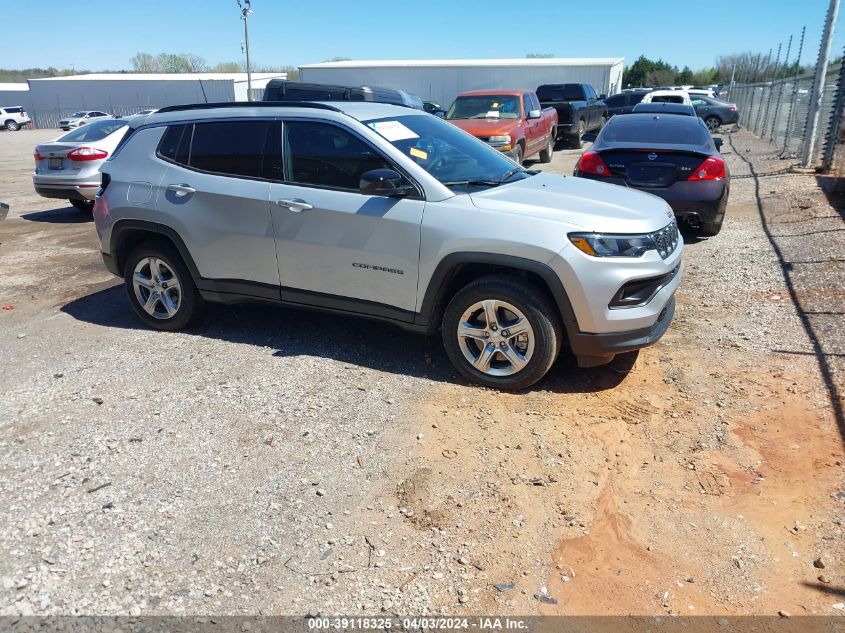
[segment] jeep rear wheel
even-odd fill
[[[5,122],[5,124],[6,128],[10,131],[16,131],[20,129],[20,125],[15,121],[13,120],[9,120]]]
[[[445,350],[455,368],[470,381],[492,388],[511,390],[525,389],[543,378],[557,358],[562,342],[562,327],[556,310],[543,291],[534,285],[513,277],[503,276],[490,276],[472,282],[455,295],[445,310],[442,326],[442,333]]]
[[[154,329],[173,331],[185,328],[201,313],[203,302],[188,270],[178,253],[169,243],[155,241],[142,243],[130,253],[126,260],[124,271],[125,288],[131,305],[143,322]]]

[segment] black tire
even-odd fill
[[[514,150],[514,156],[513,160],[518,164],[522,166],[524,158],[524,154],[522,146],[518,144]]]
[[[702,222],[698,231],[698,234],[701,236],[710,237],[718,235],[721,230],[723,222],[719,221],[720,222]]]
[[[603,115],[601,119],[601,120],[597,133],[602,131],[606,125],[608,121],[608,119],[607,115]]]
[[[712,132],[716,132],[722,124],[721,120],[717,117],[712,115],[705,118],[704,121],[708,128]]]
[[[124,283],[129,301],[138,316],[145,324],[154,329],[168,331],[174,331],[186,328],[200,316],[204,308],[204,304],[191,275],[178,252],[170,243],[159,241],[149,241],[141,244],[131,251],[126,259],[124,271]],[[158,318],[148,313],[140,303],[135,291],[133,280],[136,267],[141,260],[150,257],[154,257],[164,262],[177,279],[181,290],[181,300],[174,315],[166,318]]]
[[[90,200],[86,200],[70,199],[69,201],[73,207],[79,210],[83,211],[92,212],[94,207],[95,202]]]
[[[553,130],[549,138],[548,144],[546,149],[540,151],[539,156],[541,163],[547,163],[551,162],[554,153],[554,149],[555,137],[556,134]]]
[[[504,275],[494,275],[479,279],[467,285],[452,298],[445,311],[442,322],[442,337],[446,353],[456,370],[470,381],[490,388],[506,390],[519,390],[528,388],[543,378],[552,366],[560,350],[563,338],[563,330],[558,311],[545,292],[532,283],[521,278]],[[465,312],[476,303],[488,299],[495,299],[507,302],[522,312],[532,328],[534,337],[534,352],[523,369],[508,376],[493,376],[476,369],[464,355],[457,337],[458,326]]]
[[[9,120],[5,122],[5,124],[6,128],[10,131],[16,131],[20,129],[20,125],[15,121],[13,120]]]
[[[570,140],[571,144],[574,149],[583,149],[583,144],[582,137],[586,130],[584,120],[579,120],[577,131],[577,134],[571,137]]]

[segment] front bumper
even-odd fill
[[[602,365],[612,361],[616,354],[632,351],[654,344],[663,336],[671,323],[675,310],[675,299],[673,295],[651,326],[629,331],[597,334],[581,333],[570,334],[570,344],[573,354],[577,357],[579,366],[586,367]]]

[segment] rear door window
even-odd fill
[[[332,124],[302,121],[286,121],[284,125],[284,181],[297,184],[355,191],[359,191],[360,179],[365,172],[376,169],[392,168],[388,161],[381,156],[371,147],[352,133]]]
[[[201,123],[195,124],[190,148],[188,165],[195,169],[218,174],[256,178],[262,178],[264,173],[264,156],[270,133],[270,121],[262,120],[254,121],[225,121]]]
[[[5,112],[10,114],[17,113],[21,113],[23,108],[19,107],[11,107],[9,108],[4,108]]]

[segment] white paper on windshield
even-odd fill
[[[387,140],[391,142],[419,138],[417,134],[398,121],[381,121],[372,123],[369,125]]]
[[[500,118],[500,112],[498,111],[488,111],[486,115],[486,118]]]

